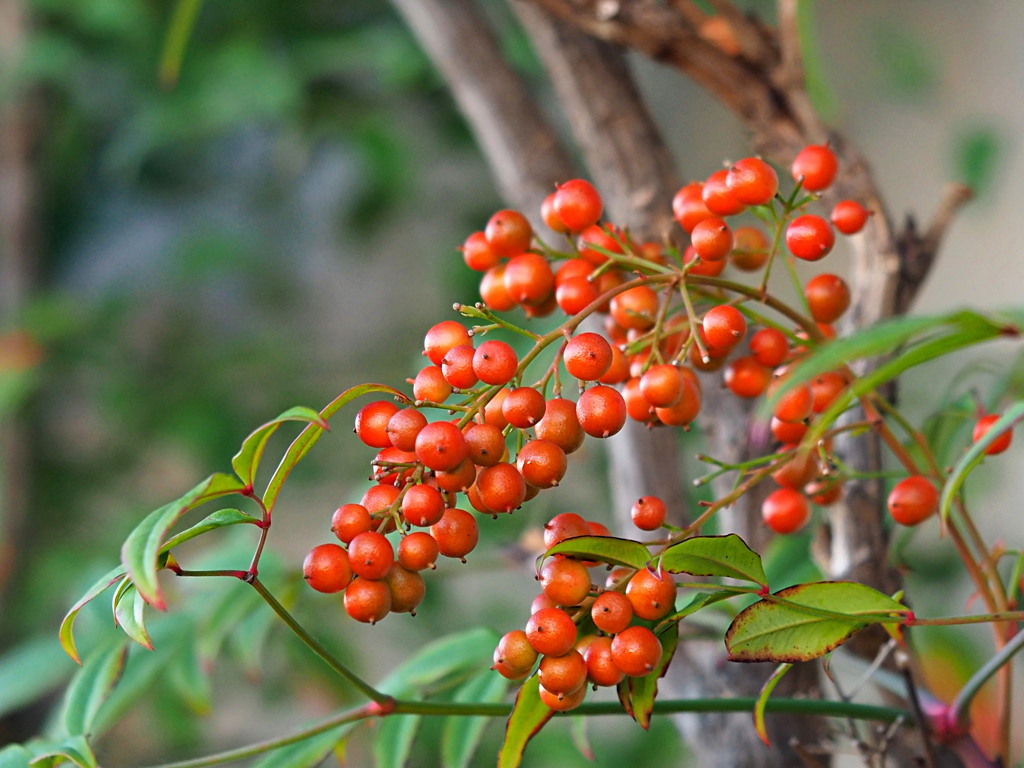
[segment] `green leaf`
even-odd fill
[[[186,512],[214,498],[244,491],[246,486],[234,476],[216,472],[180,498],[150,513],[129,535],[122,546],[121,560],[139,592],[148,603],[161,610],[165,610],[166,606],[157,577],[159,566],[158,557],[163,541],[169,530]]]
[[[146,604],[130,580],[124,579],[115,592],[112,606],[116,624],[134,641],[149,650],[153,650],[153,644],[144,622],[144,611]]]
[[[416,733],[422,721],[422,715],[398,715],[384,718],[380,725],[374,741],[374,757],[377,768],[403,768],[408,761]]]
[[[252,487],[258,467],[268,441],[281,425],[290,421],[297,421],[317,425],[323,429],[329,429],[328,424],[318,412],[309,408],[299,406],[290,409],[255,430],[244,440],[238,452],[232,459],[232,467],[238,476],[247,486]]]
[[[946,480],[940,499],[940,513],[943,523],[948,520],[953,502],[971,471],[982,462],[985,456],[985,451],[991,443],[1000,438],[1002,433],[1024,418],[1024,401],[1018,401],[1006,410],[998,420],[994,422],[984,436],[970,447],[956,464]]]
[[[80,768],[98,768],[97,760],[89,744],[83,735],[73,735],[62,742],[48,747],[44,753],[38,755],[29,765],[34,766],[43,766],[58,765],[64,761],[60,758],[70,761]]]
[[[495,646],[499,638],[497,634],[488,628],[480,627],[444,637],[427,645],[400,665],[377,686],[378,690],[399,698],[408,697],[457,673],[490,666]]]
[[[127,657],[127,644],[121,639],[116,644],[101,649],[91,657],[73,679],[66,695],[63,719],[65,729],[71,736],[90,733],[97,714],[123,673]]]
[[[68,663],[67,659],[47,633],[46,637],[30,639],[5,651],[0,657],[0,719],[6,714],[15,711],[36,700],[57,686],[77,668]]]
[[[506,725],[505,738],[498,756],[497,768],[518,768],[521,764],[524,751],[530,739],[550,720],[554,713],[540,698],[538,673],[534,673],[531,677],[524,681],[516,697],[512,711]]]
[[[492,718],[480,716],[454,716],[446,718],[444,727],[442,745],[443,765],[447,768],[467,768],[480,742],[484,729]],[[495,703],[503,700],[507,689],[507,680],[489,669],[471,678],[455,692],[454,702],[474,702]]]
[[[726,577],[755,583],[767,588],[767,581],[760,557],[736,533],[717,536],[704,536],[687,539],[669,547],[661,558],[661,567],[672,573],[687,573],[693,575]]]
[[[771,693],[788,670],[792,668],[792,664],[788,663],[780,664],[763,686],[756,702],[754,711],[755,729],[766,746],[770,746],[765,719],[765,710]]]
[[[906,608],[897,601],[865,585],[851,582],[817,582],[793,586],[749,606],[739,613],[728,628],[725,639],[730,661],[745,661],[797,662],[817,658],[839,646],[856,632],[869,624],[890,619],[894,614],[906,612]]]
[[[630,567],[639,570],[645,568],[651,556],[647,548],[639,542],[622,538],[599,536],[580,536],[562,540],[547,551],[543,557],[559,554],[568,555],[590,560],[597,560],[610,564]]]
[[[678,624],[673,624],[658,635],[662,645],[662,655],[658,664],[651,673],[642,677],[630,677],[623,681],[628,687],[628,693],[630,705],[629,710],[631,715],[642,728],[649,729],[651,716],[657,694],[658,680],[663,677],[669,666],[678,644]]]
[[[308,453],[323,434],[324,428],[312,422],[306,426],[292,442],[268,483],[263,499],[267,509],[272,510],[283,485],[291,471]],[[405,401],[409,400],[404,394],[389,386],[380,384],[362,384],[347,389],[319,412],[323,422],[329,421],[332,416],[345,405],[358,397],[372,393],[387,393]]]
[[[64,650],[76,663],[81,664],[81,660],[77,650],[73,634],[74,621],[82,608],[100,594],[125,576],[125,570],[123,566],[119,565],[105,574],[92,585],[86,592],[69,610],[62,620],[59,630],[59,637],[60,643]]]
[[[975,195],[982,194],[991,183],[994,173],[998,169],[1000,156],[1004,154],[1004,142],[997,128],[992,125],[976,125],[960,132],[955,143],[955,160],[957,179],[970,188]]]
[[[167,540],[158,550],[161,554],[169,551],[187,541],[212,530],[244,523],[255,524],[259,522],[256,518],[238,509],[226,508],[212,513],[202,520],[189,528],[176,534]]]
[[[0,768],[28,768],[33,755],[26,749],[19,745],[13,744],[0,749]]]

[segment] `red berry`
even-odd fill
[[[350,565],[348,552],[338,544],[329,543],[316,546],[307,555],[303,564],[303,577],[312,588],[322,593],[334,593],[345,589],[352,580],[352,570]]]
[[[778,188],[778,176],[774,169],[767,163],[759,158],[753,157],[747,157],[736,162],[728,171],[726,177],[726,186],[736,200],[746,205],[763,205],[769,203],[774,197]]]
[[[693,247],[702,260],[711,262],[723,260],[731,251],[733,247],[733,235],[731,229],[723,219],[716,217],[711,217],[701,221],[696,225],[691,233],[691,242]]]
[[[474,373],[479,380],[490,385],[503,385],[511,381],[516,372],[519,361],[515,350],[506,342],[499,340],[486,340],[475,350],[472,365]]]
[[[654,326],[658,312],[659,302],[657,293],[647,285],[640,285],[625,291],[614,296],[611,301],[610,310],[611,315],[622,328],[629,329],[647,330]]]
[[[725,350],[730,349],[740,342],[746,334],[747,326],[745,317],[733,305],[718,305],[708,310],[705,314],[702,325],[707,341],[714,347]]]
[[[417,459],[428,468],[437,471],[452,471],[466,458],[467,448],[463,434],[457,426],[450,422],[441,421],[431,423],[422,428],[416,438],[415,451]]]
[[[649,531],[657,530],[664,524],[666,516],[666,506],[663,500],[655,496],[643,496],[634,503],[631,509],[631,517],[633,524],[642,530]]]
[[[506,421],[513,426],[523,430],[534,426],[543,418],[546,408],[546,401],[542,393],[531,387],[518,387],[509,391],[502,404],[502,413]]]
[[[752,226],[743,226],[735,229],[733,233],[733,249],[729,255],[730,262],[738,269],[749,272],[758,270],[767,262],[770,248],[770,243],[767,236],[760,228]]]
[[[465,555],[469,554],[477,545],[479,538],[479,531],[476,519],[470,512],[457,508],[448,508],[444,513],[441,520],[431,526],[430,533],[437,542],[440,554],[450,558],[458,558],[465,561]]]
[[[687,233],[691,232],[698,222],[713,215],[704,202],[702,194],[703,186],[700,182],[693,182],[682,187],[674,196],[672,201],[673,217]]]
[[[804,214],[791,221],[786,230],[786,244],[791,253],[798,258],[809,261],[816,261],[822,258],[830,252],[834,244],[835,237],[832,228],[822,217],[812,214]]]
[[[485,236],[492,250],[500,256],[509,257],[520,254],[529,249],[533,234],[531,225],[524,215],[518,211],[505,209],[494,213],[487,223],[485,230]]]
[[[604,438],[612,436],[621,430],[627,418],[625,403],[621,394],[611,387],[599,384],[584,391],[577,402],[576,407],[577,417],[582,428],[586,433],[594,437]]]
[[[850,290],[846,282],[838,275],[824,273],[811,278],[806,285],[804,291],[811,315],[817,323],[832,323],[844,314],[851,302]]]
[[[702,197],[705,204],[712,213],[718,216],[731,216],[742,212],[746,207],[729,189],[726,182],[728,170],[722,169],[711,174],[705,182],[702,191]]]
[[[603,203],[599,194],[590,182],[582,179],[573,179],[557,186],[553,201],[553,207],[559,218],[569,230],[579,232],[597,223],[602,213]]]
[[[615,634],[625,629],[631,623],[633,616],[633,608],[629,600],[623,593],[615,591],[605,591],[598,596],[591,607],[591,618],[598,629],[609,634]]]
[[[447,351],[441,363],[441,368],[444,378],[453,388],[462,390],[471,388],[477,384],[478,380],[473,367],[475,350],[471,344],[464,344],[452,348]]]
[[[1000,414],[987,414],[978,419],[973,429],[972,439],[975,443],[982,439],[988,432],[992,426],[1001,416]],[[995,455],[1003,452],[1008,448],[1011,443],[1012,437],[1012,429],[1007,429],[988,446],[985,450],[986,455]]]
[[[346,589],[344,597],[344,607],[349,616],[358,621],[374,624],[387,616],[391,609],[391,593],[386,581],[380,580],[357,578]]]
[[[461,249],[464,261],[469,268],[475,271],[484,272],[499,263],[500,256],[492,250],[483,231],[473,233],[467,237]]]
[[[359,534],[350,542],[348,551],[350,564],[354,573],[364,579],[382,579],[386,574],[394,560],[394,549],[389,540],[381,533],[374,531],[368,531]]]
[[[537,306],[553,294],[555,285],[554,274],[547,259],[539,254],[531,252],[525,252],[514,256],[506,263],[503,278],[505,288],[511,298],[521,304]]]
[[[595,381],[605,374],[611,365],[613,358],[613,350],[606,338],[600,334],[592,332],[584,332],[575,336],[568,341],[563,352],[563,361],[569,374],[583,381]]]
[[[624,250],[621,244],[624,238],[623,234],[610,225],[599,225],[595,224],[584,229],[577,238],[577,247],[579,251],[580,258],[595,266],[601,265],[610,259],[605,251],[616,254],[623,254]]]
[[[911,476],[902,480],[894,486],[887,499],[887,507],[892,517],[897,523],[907,526],[913,526],[921,523],[937,511],[939,502],[939,494],[932,482],[923,476]]]
[[[446,320],[436,324],[427,331],[424,341],[424,353],[434,365],[440,366],[445,354],[452,348],[459,345],[468,345],[472,343],[468,330],[460,323],[454,320]]]
[[[800,151],[794,160],[791,169],[794,180],[801,182],[805,190],[815,192],[823,190],[830,186],[835,178],[838,167],[838,162],[834,153],[827,145],[809,145]]]
[[[358,411],[355,419],[354,430],[361,441],[369,447],[380,448],[390,447],[392,443],[387,431],[388,424],[391,418],[400,410],[398,405],[392,401],[375,401],[366,404]]]
[[[541,217],[545,224],[553,231],[564,234],[570,231],[569,227],[560,219],[554,207],[554,199],[556,192],[553,191],[546,196],[541,205]]]
[[[762,516],[766,525],[777,533],[786,534],[794,532],[802,528],[810,518],[810,506],[805,496],[798,491],[788,488],[779,488],[771,493],[764,501],[762,505]]]
[[[525,630],[528,640],[537,653],[552,656],[561,656],[573,649],[577,638],[577,628],[570,615],[560,608],[545,608],[533,614],[527,622]]]
[[[404,518],[411,525],[421,527],[428,527],[439,521],[444,512],[446,505],[441,493],[435,488],[428,485],[419,484],[409,487],[406,491],[401,504],[401,511]]]
[[[769,368],[774,368],[783,363],[789,353],[789,343],[787,337],[780,331],[774,328],[761,328],[752,335],[749,342],[750,350],[757,362]]]
[[[660,661],[662,652],[662,646],[659,639],[649,628],[640,625],[630,627],[617,634],[612,640],[611,649],[613,663],[628,676],[635,677],[645,676],[653,671]]]
[[[830,219],[834,227],[843,234],[850,235],[857,233],[864,227],[870,212],[859,203],[852,200],[843,200],[835,204],[830,215]]]

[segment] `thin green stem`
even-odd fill
[[[961,727],[966,727],[969,714],[969,707],[972,701],[983,685],[1009,662],[1014,655],[1024,647],[1024,632],[1018,631],[1009,642],[1005,645],[969,678],[950,706],[949,717]]]
[[[390,695],[380,692],[349,669],[307,631],[273,595],[258,578],[253,578],[250,583],[253,587],[289,628],[336,673],[356,688],[364,695],[376,703],[383,706],[390,706],[394,699]]]

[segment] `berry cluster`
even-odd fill
[[[792,164],[793,189],[783,195],[775,168],[753,156],[681,188],[672,201],[673,216],[688,239],[686,246],[634,241],[627,230],[602,220],[602,198],[590,183],[579,178],[559,185],[544,201],[540,217],[566,243],[562,251],[543,242],[520,211],[502,209],[465,240],[460,251],[468,267],[481,273],[481,304],[455,307],[475,325],[445,319],[429,328],[424,337],[426,364],[411,380],[411,398],[369,402],[355,417],[355,433],[373,450],[372,484],[358,503],[345,503],[333,513],[331,529],[339,541],[315,546],[304,561],[304,577],[318,592],[344,592],[345,610],[356,620],[375,624],[391,612],[414,612],[426,592],[422,576],[441,556],[464,560],[478,543],[478,517],[509,514],[543,490],[560,485],[570,455],[589,437],[610,438],[631,419],[651,427],[688,427],[700,414],[704,381],[714,374],[737,398],[766,398],[776,450],[738,470],[775,482],[762,507],[764,523],[778,534],[798,531],[810,520],[812,503],[825,507],[841,498],[844,473],[832,455],[830,431],[811,449],[801,443],[820,417],[825,428],[847,403],[852,374],[844,365],[804,381],[790,381],[792,366],[809,350],[835,336],[833,325],[850,306],[850,289],[839,274],[818,273],[799,288],[799,308],[790,307],[767,292],[772,264],[784,259],[795,282],[794,260],[817,262],[832,252],[837,236],[859,233],[870,213],[856,200],[836,203],[828,219],[811,212],[836,176],[839,163],[829,146],[807,146]],[[524,627],[505,634],[494,653],[494,669],[510,679],[526,678],[537,666],[541,696],[554,709],[571,709],[583,700],[587,681],[598,687],[649,674],[663,661],[657,632],[674,609],[676,586],[671,575],[657,566],[628,570],[549,552],[569,537],[611,535],[602,524],[562,512],[545,525],[545,562],[537,574],[543,588]],[[939,497],[931,480],[913,475],[894,486],[889,511],[898,523],[916,525],[936,511]],[[638,530],[668,529],[668,545],[699,532],[699,522],[683,532],[668,525],[663,501],[644,495],[630,511]],[[531,319],[561,311],[567,319],[544,335],[517,326],[500,314],[519,308]],[[506,330],[534,344],[524,355],[497,335]],[[603,315],[603,332],[578,330],[584,319]],[[605,565],[611,570],[603,587],[595,586],[590,569]],[[728,266],[755,279],[755,284],[721,277]],[[979,420],[974,439],[981,440],[998,415]],[[1008,430],[986,450],[996,454],[1009,444]],[[563,393],[566,377],[574,381],[575,399]]]

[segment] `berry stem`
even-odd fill
[[[254,577],[250,583],[257,592],[287,626],[315,653],[334,671],[356,688],[364,695],[377,704],[390,706],[394,699],[390,695],[380,692],[349,669],[307,631],[273,595],[259,579]]]

